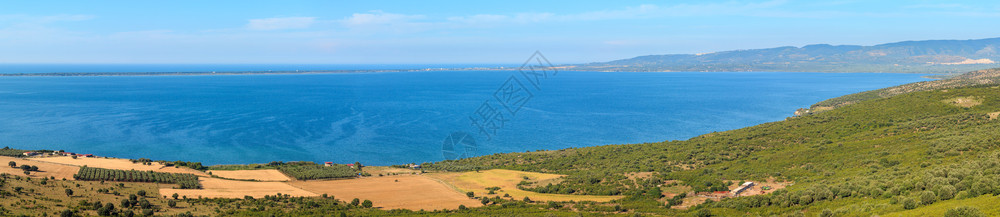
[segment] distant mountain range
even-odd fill
[[[1000,38],[972,40],[945,40],[907,41],[870,46],[817,44],[800,47],[789,46],[763,49],[739,50],[699,54],[675,54],[642,56],[615,61],[561,66],[568,70],[609,71],[764,71],[817,72],[890,72],[913,73],[958,73],[1000,67]]]

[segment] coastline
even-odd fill
[[[0,73],[0,77],[86,77],[109,76],[204,76],[227,75],[295,75],[318,74],[343,74],[366,73],[422,72],[443,71],[516,71],[520,68],[510,67],[473,67],[469,68],[427,68],[405,69],[370,69],[348,70],[287,70],[275,71],[271,70],[267,71],[201,71],[179,72],[50,72],[28,73]],[[760,72],[779,72],[802,73],[874,73],[878,74],[882,73],[905,74],[930,74],[921,77],[934,80],[944,79],[960,75],[960,73],[923,73],[901,72],[841,72],[819,71],[799,71],[795,72],[785,71],[690,71],[693,72],[745,72],[749,73]],[[635,72],[658,73],[689,72],[687,71],[646,71],[638,70],[634,71],[612,70],[583,70],[558,66],[554,69],[560,71],[585,72]]]
[[[469,71],[473,70],[488,71],[504,71],[513,69],[499,68],[426,68],[422,69],[391,69],[369,70],[317,70],[275,71],[221,71],[179,72],[72,72],[68,73],[64,72],[23,73],[0,73],[0,77],[77,77],[100,76],[193,76],[216,75],[283,75],[306,74],[336,74],[359,73],[380,73],[403,72],[447,71]]]

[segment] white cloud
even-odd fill
[[[355,33],[367,34],[374,33],[384,33],[388,32],[397,33],[408,33],[424,31],[436,28],[443,28],[446,23],[440,22],[428,22],[423,20],[427,17],[423,15],[417,15],[390,13],[377,10],[366,13],[355,13],[348,17],[333,21],[334,23],[338,23]]]
[[[415,20],[424,18],[426,16],[420,15],[409,15],[403,14],[387,13],[380,11],[370,11],[370,13],[355,13],[351,16],[340,21],[344,24],[350,26],[361,26],[384,25],[402,25],[411,23]]]
[[[23,29],[42,28],[46,28],[47,25],[59,22],[73,22],[89,20],[95,18],[95,16],[89,15],[58,15],[38,16],[14,14],[9,14],[5,15],[0,15],[0,29]]]
[[[528,13],[519,13],[511,15],[487,14],[481,14],[466,16],[448,17],[448,21],[467,24],[487,24],[512,23],[517,24],[551,22],[568,22],[587,21],[633,19],[642,19],[664,17],[699,16],[712,16],[716,15],[739,16],[784,17],[815,17],[806,13],[797,13],[782,11],[770,11],[773,9],[785,5],[787,0],[773,0],[759,3],[745,3],[733,2],[698,4],[680,4],[664,6],[651,4],[644,4],[612,10],[589,11],[569,14],[559,14],[542,12]]]
[[[275,18],[253,19],[249,20],[249,22],[246,26],[247,29],[254,30],[274,30],[297,29],[303,29],[308,28],[317,22],[315,17],[285,17],[283,18]]]
[[[504,21],[510,18],[504,15],[486,14],[476,14],[478,15],[464,16],[460,16],[450,17],[446,19],[452,22],[474,24],[491,23],[495,23]]]
[[[932,9],[971,9],[971,7],[961,4],[917,4],[915,5],[908,5],[903,7],[906,8],[913,8]]]

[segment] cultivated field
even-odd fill
[[[267,195],[274,195],[278,193],[294,196],[305,196],[307,197],[318,196],[317,194],[294,187],[284,182],[264,182],[228,180],[215,178],[200,177],[199,179],[204,189],[183,189],[163,188],[159,189],[160,195],[171,195],[175,193],[181,196],[186,196],[190,198],[204,197],[209,198],[243,198],[246,196],[251,196],[257,198],[261,198]]]
[[[14,161],[18,166],[23,165],[30,165],[39,167],[39,171],[31,172],[30,177],[54,177],[57,179],[61,179],[65,178],[71,180],[73,179],[73,175],[77,173],[80,167],[52,163],[35,161],[21,158],[10,157],[4,156],[0,156],[0,162],[4,162],[4,165],[0,166],[0,173],[6,173],[21,176],[25,176],[23,172],[20,168],[11,168],[5,164]]]
[[[511,199],[519,200],[526,197],[539,201],[594,201],[603,202],[621,198],[620,196],[601,196],[544,194],[517,189],[516,185],[527,176],[529,181],[543,183],[558,182],[562,175],[503,170],[490,170],[478,172],[448,173],[432,173],[421,175],[409,175],[416,170],[382,167],[368,171],[380,174],[399,174],[399,175],[367,177],[354,179],[314,181],[295,181],[276,169],[252,170],[212,170],[212,175],[232,179],[259,180],[257,181],[241,181],[207,177],[206,173],[186,168],[165,167],[158,163],[151,165],[144,165],[123,159],[89,158],[74,159],[60,156],[35,158],[29,160],[6,157],[0,159],[13,160],[19,164],[37,165],[43,172],[39,172],[37,176],[52,176],[71,179],[81,166],[128,170],[150,170],[160,172],[199,174],[203,189],[175,189],[170,185],[161,185],[159,195],[171,195],[175,193],[190,198],[241,198],[248,196],[258,198],[279,193],[294,196],[317,196],[327,194],[339,199],[347,201],[355,198],[372,200],[376,207],[387,209],[435,210],[446,209],[456,209],[461,205],[468,207],[483,206],[478,200],[466,197],[465,192],[472,191],[477,196],[500,196],[509,193]],[[0,172],[24,175],[20,168],[0,168]],[[488,187],[501,187],[494,195],[488,195]]]
[[[365,166],[364,171],[374,176],[383,175],[392,175],[394,174],[399,175],[416,173],[420,173],[420,170],[416,170],[404,168],[399,168],[384,166]]]
[[[560,178],[564,175],[539,173],[497,169],[476,172],[474,171],[459,173],[443,173],[429,174],[429,176],[443,181],[464,192],[472,191],[478,196],[494,196],[508,194],[514,199],[522,199],[526,197],[536,201],[591,201],[604,202],[622,198],[621,196],[600,196],[580,195],[546,194],[521,190],[517,188],[517,184],[526,179],[523,177],[528,177],[527,181],[538,182],[544,182]],[[500,190],[495,191],[496,195],[489,195],[486,189],[492,187],[500,187]]]
[[[290,178],[279,171],[275,169],[264,169],[260,170],[209,170],[210,173],[217,176],[232,179],[250,180],[265,181],[288,181],[292,179]]]
[[[151,165],[144,165],[140,163],[133,163],[126,159],[96,157],[88,158],[82,157],[75,159],[65,156],[58,156],[56,157],[45,157],[29,158],[34,161],[40,161],[61,164],[80,166],[85,166],[110,169],[131,170],[136,170],[145,171],[150,170],[158,172],[179,173],[188,173],[203,176],[207,176],[205,173],[188,168],[183,168],[167,167],[155,162]]]
[[[415,210],[426,210],[457,209],[461,204],[470,207],[483,206],[478,200],[468,198],[463,192],[459,192],[438,181],[422,175],[397,175],[399,176],[371,177],[343,180],[309,181],[299,181],[289,182],[291,185],[320,194],[326,193],[344,201],[349,201],[354,198],[367,199],[372,201],[374,206],[386,209],[394,209],[399,208]]]

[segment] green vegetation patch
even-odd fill
[[[34,150],[27,150],[15,149],[7,147],[3,147],[5,148],[0,149],[0,156],[20,157],[24,157],[24,152],[30,152]]]
[[[246,170],[269,169],[276,169],[289,176],[299,180],[333,179],[340,178],[350,178],[359,176],[368,176],[371,175],[360,170],[360,163],[354,163],[359,166],[353,168],[347,165],[335,164],[330,166],[320,165],[313,162],[303,161],[283,162],[279,161],[275,161],[267,164],[228,165],[214,165],[206,168],[212,170]]]
[[[312,164],[314,165],[290,165],[279,167],[278,170],[290,176],[300,180],[330,179],[335,178],[347,178],[356,177],[359,175],[366,175],[363,173],[350,167],[342,165],[326,166]]]
[[[166,173],[150,171],[125,170],[96,168],[83,166],[75,176],[73,177],[78,180],[93,181],[113,181],[136,182],[147,182],[173,184],[178,184],[181,189],[199,189],[201,186],[196,175],[179,173]]]

